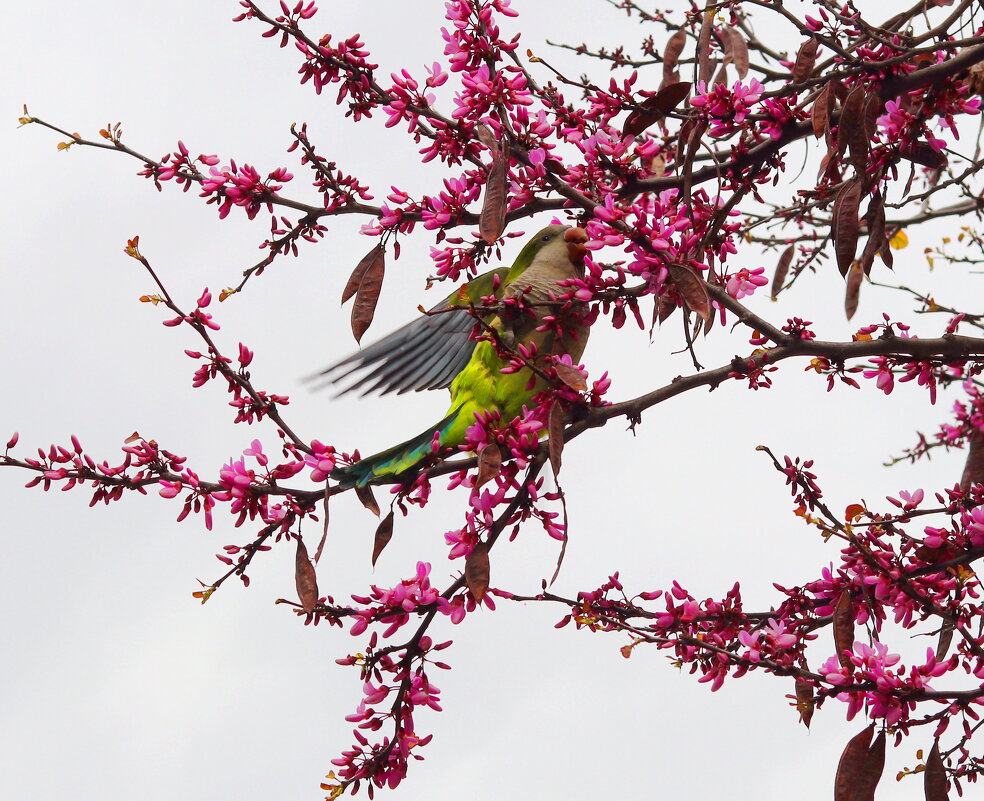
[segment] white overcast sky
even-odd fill
[[[230,0],[39,2],[9,5],[2,36],[3,284],[0,439],[19,429],[22,454],[76,434],[91,453],[112,462],[133,430],[181,454],[205,477],[258,438],[276,453],[274,428],[234,426],[220,386],[192,390],[191,332],[161,327],[162,311],[136,301],[154,287],[121,247],[133,235],[181,304],[237,281],[269,227],[265,213],[252,224],[235,211],[223,222],[191,193],[155,192],[126,157],[90,149],[56,153],[57,136],[38,127],[16,129],[23,102],[32,113],[90,137],[108,122],[123,121],[126,143],[157,158],[183,139],[191,149],[269,169],[283,164],[297,175],[288,192],[312,199],[307,175],[286,152],[289,123],[305,121],[322,151],[385,195],[390,184],[433,192],[448,173],[436,162],[421,168],[402,134],[377,122],[353,126],[331,102],[296,83],[296,53],[261,38],[259,24],[231,24],[238,5]],[[344,717],[360,701],[358,675],[333,663],[363,643],[338,629],[304,627],[274,599],[293,596],[293,547],[278,548],[255,565],[249,590],[229,583],[203,608],[190,593],[223,572],[213,553],[250,537],[220,516],[212,534],[195,521],[174,522],[180,506],[151,495],[89,510],[87,493],[23,490],[27,474],[0,471],[4,556],[0,563],[0,798],[37,801],[316,799],[331,760],[351,743]],[[621,658],[622,637],[553,629],[563,609],[502,604],[495,614],[477,614],[455,629],[441,620],[434,636],[454,638],[451,673],[435,676],[446,712],[417,714],[418,731],[437,735],[391,800],[529,798],[570,801],[732,794],[766,800],[827,798],[840,750],[860,723],[845,724],[843,706],[830,701],[805,731],[784,696],[793,687],[771,677],[748,676],[713,694],[651,647]],[[793,365],[776,374],[776,387],[752,394],[737,384],[684,396],[648,412],[634,437],[618,423],[579,437],[564,454],[572,539],[557,590],[567,595],[597,586],[615,569],[632,590],[663,588],[676,578],[699,597],[719,596],[740,579],[749,609],[776,602],[772,580],[789,585],[810,580],[838,554],[792,518],[788,491],[755,445],[814,459],[833,508],[915,487],[951,485],[960,475],[961,454],[886,470],[881,463],[945,417],[946,398],[935,408],[910,384],[886,400],[873,388],[824,394],[822,382]],[[299,379],[354,348],[337,300],[348,273],[367,247],[355,220],[330,221],[327,240],[279,263],[240,296],[216,308],[225,349],[242,340],[257,351],[252,371],[258,387],[292,397],[288,420],[301,435],[368,452],[415,433],[445,410],[442,393],[357,401],[308,392]],[[321,589],[339,598],[410,575],[418,558],[432,562],[439,585],[462,566],[447,562],[442,533],[460,522],[466,497],[460,492],[396,524],[395,538],[373,573],[368,564],[375,521],[349,496],[334,504],[327,553],[318,572]],[[339,2],[325,2],[309,30],[362,34],[384,73],[405,65],[417,74],[440,56],[442,2]],[[522,19],[502,21],[506,31],[523,31],[523,45],[577,71],[590,66],[546,47],[543,40],[633,45],[647,32],[598,0],[514,1]],[[593,377],[611,371],[614,399],[628,398],[691,370],[674,324],[650,338],[628,328],[617,334],[602,320],[584,357]],[[907,306],[866,286],[854,325],[843,320],[840,279],[831,265],[778,305],[756,297],[753,306],[780,321],[793,314],[812,320],[823,338],[845,337],[886,308],[901,314]],[[390,266],[372,338],[408,319],[422,301],[429,237],[421,231]],[[532,527],[493,552],[493,585],[533,592],[556,563],[557,545]],[[922,788],[892,776],[925,742],[914,739],[892,754],[879,798],[918,798]],[[940,230],[914,233],[895,273],[904,284],[929,285],[921,250]],[[700,352],[711,367],[749,349],[744,336],[716,333]],[[743,267],[761,263],[750,251]]]

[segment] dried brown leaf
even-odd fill
[[[351,319],[351,325],[354,337],[358,343],[372,323],[376,306],[382,286],[385,269],[385,258],[384,251],[380,246],[376,257],[371,263],[363,275],[358,288],[352,308]]]
[[[476,125],[474,130],[479,141],[489,149],[494,157],[499,153],[499,144],[491,129],[482,122]]]
[[[868,156],[870,152],[870,140],[876,126],[877,118],[881,111],[882,104],[877,95],[860,86],[852,90],[844,104],[846,110],[856,95],[860,95],[860,99],[856,117],[852,116],[850,120],[846,120],[846,114],[842,114],[841,121],[851,156],[851,161],[856,171],[859,176],[866,176]]]
[[[489,586],[490,576],[490,564],[488,546],[485,542],[478,542],[472,549],[466,558],[465,568],[464,572],[466,585],[476,602],[481,602]]]
[[[940,630],[935,655],[937,662],[941,662],[945,660],[951,646],[955,628],[953,623],[949,621],[944,621]]]
[[[505,227],[505,223],[507,184],[507,158],[498,152],[491,165],[485,186],[483,204],[479,221],[479,229],[482,239],[489,244],[496,242],[503,232]]]
[[[582,392],[587,390],[587,386],[585,378],[579,369],[573,366],[560,362],[555,362],[554,367],[560,380],[573,390]]]
[[[960,483],[960,488],[966,491],[974,484],[984,482],[984,432],[975,428],[970,438],[967,458]]]
[[[821,139],[829,128],[832,105],[831,101],[832,95],[832,89],[828,83],[821,91],[814,102],[811,112],[811,118],[814,135],[817,139]]]
[[[323,499],[323,526],[322,535],[318,545],[314,559],[315,566],[319,563],[326,541],[329,524],[329,488],[326,483]]]
[[[803,43],[800,47],[795,58],[792,70],[792,78],[794,83],[800,83],[810,77],[814,69],[818,53],[819,43],[817,39],[811,38]]]
[[[925,167],[938,170],[943,169],[948,163],[946,156],[941,152],[936,150],[928,144],[924,142],[917,142],[903,145],[899,150],[899,154],[908,160]]]
[[[484,446],[478,456],[478,472],[475,484],[476,488],[480,487],[497,476],[500,473],[502,458],[501,450],[498,443],[493,442]]]
[[[707,83],[713,74],[716,63],[710,59],[710,41],[715,11],[711,9],[706,9],[703,14],[701,27],[698,34],[696,56],[698,68],[698,80]]]
[[[749,70],[749,53],[747,44],[741,32],[736,28],[729,26],[723,26],[722,33],[726,54],[735,65],[740,80],[745,78]]]
[[[862,117],[866,94],[864,86],[856,86],[848,93],[843,102],[838,122],[838,156],[843,156],[847,151],[848,146],[852,144],[852,140],[861,133],[863,126]]]
[[[370,486],[355,486],[355,492],[362,505],[378,517],[380,514],[380,508],[375,498],[372,490]]]
[[[630,113],[623,124],[622,135],[636,136],[640,134],[653,124],[662,119],[688,96],[691,86],[690,82],[683,81],[670,84],[660,90],[654,95],[642,101],[637,108]]]
[[[885,229],[886,223],[883,198],[880,191],[876,191],[870,201],[866,215],[868,230],[868,237],[860,259],[860,265],[865,275],[869,275],[873,264],[874,257],[886,243]]]
[[[884,770],[886,751],[886,733],[882,731],[868,750],[858,777],[858,782],[853,795],[853,801],[874,801],[874,794]]]
[[[924,788],[926,801],[948,801],[947,779],[945,767],[940,754],[938,738],[936,740],[927,758],[924,779]]]
[[[965,83],[968,87],[971,94],[984,94],[984,62],[978,62],[969,69],[964,80]]]
[[[358,290],[362,280],[366,273],[377,259],[381,257],[383,253],[383,248],[382,244],[377,244],[362,258],[353,271],[348,280],[342,292],[341,301],[342,304],[346,303]]]
[[[853,672],[853,665],[849,657],[845,652],[852,652],[855,638],[855,619],[850,589],[844,589],[838,599],[833,614],[833,631],[835,647],[840,664],[846,671]]]
[[[560,473],[564,443],[564,425],[565,413],[560,403],[555,400],[551,406],[548,419],[548,431],[549,439],[548,444],[549,456],[555,477]]]
[[[831,233],[834,241],[837,265],[842,276],[846,276],[847,272],[855,258],[859,233],[859,220],[858,213],[861,196],[861,181],[854,179],[845,184],[836,196],[833,207]]]
[[[809,682],[798,678],[795,682],[795,694],[800,721],[809,729],[810,724],[814,711],[814,686]]]
[[[691,136],[695,128],[695,123],[688,117],[681,125],[678,132],[677,137],[675,161],[679,164],[684,161]]]
[[[310,559],[305,545],[300,537],[296,537],[297,545],[295,559],[295,585],[301,605],[305,612],[310,613],[317,604],[319,596],[315,568]]]
[[[671,287],[681,298],[689,309],[695,312],[706,323],[713,313],[710,298],[703,280],[688,266],[681,264],[668,264],[667,268],[669,273]]]
[[[775,299],[782,288],[795,252],[795,245],[790,244],[783,252],[777,264],[773,279],[771,286],[771,298]]]
[[[880,96],[877,92],[868,92],[866,97],[862,115],[863,134],[870,147],[870,141],[875,134],[877,127],[877,121],[884,111],[884,103]]]
[[[680,56],[687,40],[687,33],[684,29],[680,29],[673,34],[668,40],[663,53],[663,66],[664,80],[669,82],[674,72]]]
[[[663,323],[676,309],[678,305],[664,295],[656,298],[654,309],[654,322]]]
[[[835,778],[834,801],[854,801],[856,791],[868,754],[868,750],[874,730],[874,725],[867,727],[849,741],[840,758]]]
[[[845,312],[847,320],[851,320],[856,312],[858,307],[860,290],[864,272],[860,262],[854,260],[847,276],[845,296]]]
[[[377,527],[374,537],[373,549],[371,561],[371,565],[374,567],[379,557],[392,538],[394,526],[394,513],[392,508],[385,518],[381,521]]]

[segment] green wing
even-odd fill
[[[479,303],[483,296],[500,292],[509,268],[503,267],[482,274],[460,288],[432,308],[429,314],[420,317],[364,349],[330,366],[320,373],[334,384],[347,383],[337,394],[343,395],[357,390],[362,396],[373,393],[383,394],[448,388],[456,375],[468,364],[477,343],[470,337],[476,320],[465,307]],[[501,283],[497,290],[495,286],[496,275]]]

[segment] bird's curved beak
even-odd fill
[[[579,227],[574,227],[567,230],[564,234],[564,239],[567,243],[569,256],[572,262],[582,261],[587,251],[584,245],[588,240],[588,236],[585,230]]]

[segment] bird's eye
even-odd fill
[[[551,240],[552,236],[549,234],[542,236],[540,241],[543,242],[548,242]]]

